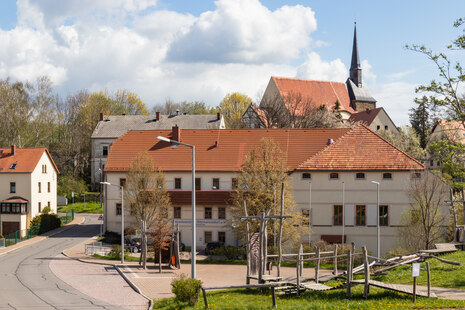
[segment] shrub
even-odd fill
[[[225,247],[224,248],[224,255],[225,255],[227,259],[240,259],[244,257],[246,251],[244,247],[237,247],[231,246],[227,246]]]
[[[4,237],[1,233],[0,235],[0,239],[4,239]]]
[[[113,244],[112,246],[112,250],[109,252],[108,257],[112,258],[113,259],[121,259],[121,245],[117,244]],[[129,249],[125,248],[124,253],[125,256],[129,254]]]
[[[193,306],[198,300],[199,293],[202,285],[201,281],[196,279],[188,278],[183,274],[178,278],[171,282],[172,292],[176,295],[175,299],[180,302],[187,302],[189,306]]]
[[[39,234],[42,234],[49,231],[60,227],[61,225],[61,220],[58,216],[57,214],[43,214],[39,216],[41,217],[40,223]]]
[[[47,206],[42,209],[42,214],[49,214],[51,212],[51,208]]]
[[[39,226],[41,222],[41,215],[38,215],[34,217],[30,222],[30,226],[32,227]]]

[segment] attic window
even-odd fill
[[[365,179],[365,173],[364,173],[358,172],[360,173],[356,173],[356,179]]]
[[[311,174],[309,173],[303,173],[302,175],[302,179],[311,179]]]
[[[390,173],[383,173],[383,179],[392,179],[392,174]]]
[[[10,169],[15,169],[17,167],[17,163],[13,163],[10,167]]]
[[[332,180],[336,179],[339,179],[339,174],[337,173],[330,173],[330,179],[334,179]]]

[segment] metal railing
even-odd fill
[[[2,238],[0,240],[0,248],[4,248],[5,246],[5,240],[6,239]]]
[[[40,226],[33,226],[33,227],[26,229],[16,231],[5,236],[4,240],[5,246],[8,246],[13,245],[17,243],[34,237],[38,235]]]
[[[69,223],[74,220],[74,210],[70,211],[72,212],[67,212],[66,215],[60,217],[62,224],[65,225]]]
[[[97,255],[107,256],[108,254],[112,249],[111,247],[107,246],[103,246],[102,242],[95,242],[93,243],[85,244],[85,254],[88,255],[99,254]]]

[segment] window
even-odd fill
[[[365,173],[358,172],[360,173],[356,173],[356,179],[360,179],[358,180],[362,179],[365,179]]]
[[[342,219],[343,213],[343,206],[341,205],[334,205],[333,208],[333,225],[337,226],[341,226],[343,223],[343,217]]]
[[[208,231],[205,231],[204,234],[204,242],[207,243],[212,242],[212,232]]]
[[[330,179],[338,179],[339,178],[339,174],[337,173],[330,173]]]
[[[388,218],[389,220],[388,206],[386,205],[380,205],[379,208],[379,225],[382,226],[388,226],[389,224]]]
[[[383,179],[392,179],[392,174],[390,173],[383,173]]]
[[[107,156],[108,154],[108,146],[103,146],[102,150],[102,154],[103,156]]]
[[[177,189],[181,189],[181,178],[175,178],[174,181],[174,188]]]
[[[205,207],[204,218],[207,219],[212,219],[212,208],[210,207]]]
[[[41,182],[38,182],[38,193],[41,193]]]
[[[222,243],[225,243],[226,237],[226,233],[224,232],[218,232],[218,241]]]
[[[377,126],[376,130],[380,130],[380,125],[377,125]]]
[[[122,208],[121,203],[116,203],[116,215],[122,215]]]
[[[126,179],[124,178],[120,178],[119,181],[119,185],[124,187],[126,184]]]
[[[181,217],[181,207],[174,207],[174,218],[180,219]]]
[[[432,160],[430,160],[430,166],[433,167],[434,165],[434,161]]]
[[[47,192],[50,193],[51,191],[51,184],[49,181],[47,184]]]
[[[311,179],[311,174],[309,173],[303,173],[302,175],[302,179]]]
[[[384,128],[386,130],[388,130],[388,125],[385,125]]]
[[[218,210],[218,219],[226,219],[226,208],[222,207],[219,207]]]
[[[237,180],[237,178],[232,178],[232,183],[231,188],[233,189],[237,189],[238,185]]]
[[[359,226],[365,226],[366,224],[366,206],[364,205],[357,205],[356,208],[356,225]]]
[[[48,200],[47,205],[50,209],[51,205],[50,200],[49,202]]]
[[[47,173],[47,165],[43,164],[45,165],[42,165],[42,173]]]
[[[302,225],[307,226],[310,224],[309,217],[309,209],[303,209],[301,210],[302,214]]]
[[[14,182],[10,182],[10,193],[16,193],[16,183]]]
[[[213,178],[212,184],[212,188],[213,190],[217,190],[220,189],[220,185],[219,178]]]
[[[41,212],[42,210],[41,202],[38,202],[38,212]]]
[[[419,172],[415,172],[411,174],[413,175],[411,176],[413,179],[417,179],[421,178],[421,173]]]
[[[195,181],[195,190],[201,190],[201,178],[196,178]]]

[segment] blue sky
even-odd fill
[[[408,111],[415,96],[414,90],[416,86],[438,76],[432,64],[422,55],[404,49],[405,44],[424,44],[441,52],[463,30],[453,28],[452,24],[465,10],[465,1],[405,1],[324,1],[220,0],[216,1],[156,0],[40,0],[1,0],[0,8],[0,77],[31,81],[42,75],[50,75],[60,95],[65,96],[81,89],[114,91],[118,89],[128,89],[139,94],[149,107],[162,103],[169,98],[176,101],[202,100],[215,107],[227,93],[237,91],[245,93],[255,100],[259,98],[271,75],[338,81],[346,80],[350,62],[354,20],[357,21],[358,41],[364,81],[380,105],[384,107],[397,125],[408,124]],[[457,52],[453,56],[459,59],[464,54]]]

